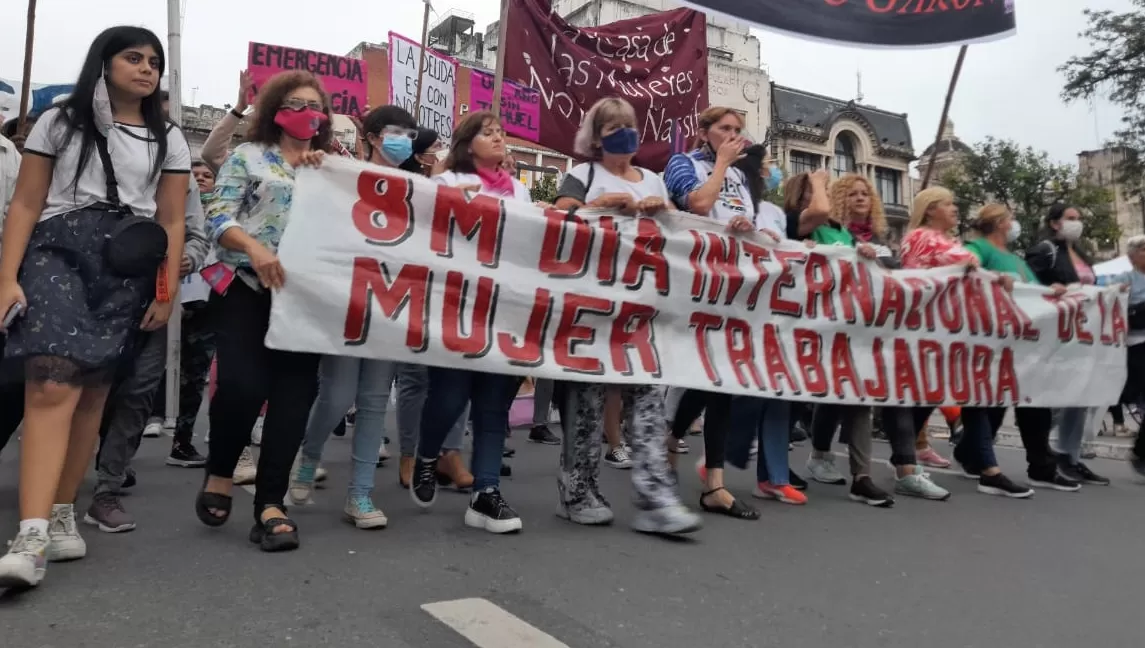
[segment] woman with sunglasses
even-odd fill
[[[250,442],[251,430],[265,401],[267,408],[257,472],[253,527],[248,537],[264,551],[286,551],[300,546],[296,523],[288,518],[285,503],[292,465],[305,432],[308,416],[316,395],[319,355],[268,349],[263,343],[269,324],[272,291],[281,288],[287,279],[275,252],[290,218],[295,169],[300,165],[318,164],[332,137],[329,102],[317,79],[309,72],[293,71],[273,76],[258,92],[256,115],[244,143],[225,161],[216,181],[215,198],[208,207],[207,228],[217,245],[219,261],[234,272],[232,281],[209,298],[216,326],[217,388],[210,405],[210,453],[203,488],[196,500],[196,514],[205,525],[222,526],[230,517],[232,477],[240,455]]]

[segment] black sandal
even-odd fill
[[[721,487],[702,493],[700,500],[700,506],[705,512],[716,513],[739,519],[748,520],[758,520],[760,516],[759,510],[743,504],[738,499],[734,499],[730,507],[712,506],[704,502],[704,498],[717,492],[727,490],[725,487]]]
[[[297,549],[300,545],[297,523],[285,516],[287,510],[285,506],[280,504],[265,504],[255,513],[256,521],[249,534],[249,539],[252,543],[259,544],[262,551],[267,552],[277,552]],[[261,513],[270,508],[276,508],[282,511],[284,515],[270,518],[265,521],[261,519]],[[288,531],[275,532],[275,527],[284,526],[290,527]]]
[[[196,497],[195,506],[196,515],[203,524],[213,527],[222,527],[229,519],[233,501],[231,496],[204,491],[211,476],[206,470],[202,488]],[[214,512],[223,512],[225,515],[218,515]]]

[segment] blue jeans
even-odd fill
[[[311,411],[301,452],[307,460],[316,462],[321,459],[324,446],[331,433],[353,405],[358,406],[351,447],[352,471],[348,492],[350,497],[367,496],[372,492],[379,453],[384,437],[385,417],[396,367],[394,362],[343,356],[322,356],[319,372],[319,393]]]
[[[994,451],[994,431],[990,417],[990,410],[986,408],[968,407],[962,407],[961,416],[964,431],[961,439],[954,452],[955,459],[960,462],[968,472],[976,474],[998,465]]]
[[[501,465],[508,423],[509,410],[519,388],[521,379],[514,376],[484,373],[452,368],[429,367],[429,387],[422,415],[420,436],[417,454],[423,461],[435,460],[441,452],[444,441],[469,404],[473,430],[473,446],[470,469],[474,476],[474,492],[499,487]]]
[[[791,408],[792,402],[776,399],[742,396],[732,398],[730,421],[726,450],[726,462],[740,469],[746,468],[750,458],[751,440],[758,440],[759,452],[757,463],[757,482],[768,482],[776,486],[789,485],[788,451]]]
[[[1088,412],[1088,408],[1061,408],[1058,426],[1058,448],[1072,466],[1081,460],[1081,450],[1084,438]]]

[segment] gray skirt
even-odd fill
[[[105,241],[120,218],[119,214],[97,208],[86,208],[41,221],[33,229],[20,271],[19,281],[27,299],[27,310],[10,326],[4,355],[5,365],[21,369],[25,380],[35,382],[54,382],[81,385],[106,385],[111,383],[122,362],[140,338],[139,324],[155,295],[155,277],[119,277],[106,266],[104,252]]]

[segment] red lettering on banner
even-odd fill
[[[354,203],[351,212],[354,225],[365,238],[367,243],[378,245],[394,245],[402,242],[412,234],[414,221],[410,200],[412,196],[413,188],[409,181],[401,177],[370,171],[363,171],[357,176],[357,191],[359,200]]]
[[[706,235],[708,243],[705,258],[705,264],[710,273],[709,277],[708,304],[716,304],[719,300],[720,293],[725,293],[724,305],[730,305],[744,284],[744,278],[738,266],[739,248],[738,239],[731,237],[725,237],[709,231]]]
[[[1105,294],[1098,295],[1097,303],[1099,314],[1099,338],[1102,345],[1109,346],[1114,344],[1114,340],[1109,330],[1108,323],[1108,318],[1105,300]]]
[[[802,385],[809,394],[819,397],[827,396],[828,391],[828,379],[825,373],[821,358],[822,352],[822,338],[817,332],[796,326],[793,331],[796,360],[802,379]]]
[[[1062,296],[1050,294],[1043,294],[1043,299],[1054,305],[1058,313],[1057,328],[1057,335],[1060,342],[1070,342],[1073,338],[1073,334],[1071,304]]]
[[[773,324],[767,322],[764,326],[763,337],[763,356],[766,370],[772,390],[776,396],[782,396],[784,392],[784,387],[781,381],[785,379],[793,395],[801,394],[798,384],[792,375],[779,334],[777,327]]]
[[[1128,333],[1128,328],[1126,318],[1122,311],[1121,302],[1118,298],[1114,297],[1110,309],[1111,333],[1116,344],[1126,344],[1126,337]]]
[[[405,345],[413,351],[424,351],[428,345],[428,298],[432,273],[428,267],[411,264],[403,264],[396,279],[391,279],[389,267],[370,257],[358,257],[354,259],[350,290],[350,299],[345,319],[344,332],[345,343],[351,347],[366,343],[370,323],[372,299],[376,299],[384,316],[392,320],[396,319],[408,307],[408,321]]]
[[[740,386],[746,388],[753,384],[758,390],[766,390],[763,379],[755,360],[753,334],[750,326],[746,321],[736,318],[729,318],[726,323],[725,330],[725,335],[728,357]],[[745,375],[745,367],[750,377]]]
[[[999,359],[999,370],[995,402],[999,404],[1009,402],[1016,404],[1020,403],[1019,385],[1014,364],[1013,350],[1009,347],[1002,347]]]
[[[1008,334],[1015,339],[1020,339],[1023,332],[1022,321],[1017,313],[1018,307],[1013,301],[1011,295],[1001,283],[991,282],[991,292],[996,318],[997,326],[995,334],[1000,339],[1005,339]]]
[[[843,318],[847,323],[852,324],[856,323],[860,313],[864,325],[869,326],[874,322],[875,314],[875,306],[872,294],[872,281],[870,273],[865,264],[840,259],[838,262],[840,270],[839,292],[841,298]]]
[[[633,242],[634,248],[630,256],[623,275],[622,281],[629,290],[639,290],[642,286],[645,272],[649,271],[653,273],[655,285],[658,293],[665,296],[669,294],[669,270],[667,261],[663,254],[665,240],[658,224],[653,218],[638,218],[637,233]]]
[[[595,343],[595,329],[591,326],[580,324],[580,318],[586,314],[594,314],[611,317],[615,310],[615,304],[608,299],[565,292],[560,320],[554,336],[553,350],[555,363],[566,371],[585,374],[604,375],[604,365],[598,358],[575,355],[578,346]]]
[[[805,269],[805,278],[807,293],[806,316],[814,318],[821,312],[823,317],[831,321],[837,320],[833,300],[836,282],[832,266],[828,258],[822,254],[812,252],[808,254]]]
[[[538,269],[552,277],[569,278],[578,278],[584,276],[589,266],[589,256],[593,246],[594,229],[581,218],[572,213],[545,208],[546,223],[538,265]],[[572,241],[568,242],[570,231]]]
[[[922,389],[922,402],[929,404],[941,403],[945,397],[945,375],[944,350],[940,342],[925,339],[918,342],[919,376]]]
[[[892,313],[895,320],[891,326],[896,329],[900,328],[906,312],[906,296],[902,284],[894,277],[888,275],[883,277],[883,294],[879,306],[879,313],[875,320],[875,325],[881,327],[885,326]]]
[[[964,404],[970,402],[971,396],[969,361],[970,353],[966,343],[959,341],[951,342],[949,350],[949,381],[951,398],[958,404]]]
[[[544,360],[543,346],[546,332],[548,328],[552,312],[553,302],[551,291],[539,287],[535,293],[533,306],[528,319],[523,337],[504,331],[497,333],[498,347],[512,365],[534,367],[540,366]]]
[[[622,301],[618,314],[612,323],[610,342],[611,359],[614,371],[626,376],[634,375],[629,359],[628,353],[631,349],[635,349],[639,358],[643,372],[654,378],[661,377],[661,367],[659,354],[655,344],[653,323],[658,313],[657,309],[646,305]]]
[[[697,311],[692,314],[689,321],[689,326],[694,330],[696,346],[701,363],[705,370],[709,382],[718,387],[722,385],[722,379],[715,367],[712,358],[712,351],[709,344],[709,331],[719,331],[724,325],[724,319],[719,316]]]
[[[748,293],[746,303],[748,311],[754,311],[758,304],[759,296],[770,274],[764,263],[771,258],[770,251],[763,247],[747,241],[743,241],[742,246],[744,252],[759,275],[757,280]]]
[[[442,257],[453,258],[453,236],[456,228],[468,241],[477,236],[476,261],[487,267],[496,268],[499,262],[505,219],[503,203],[496,198],[482,194],[471,194],[457,187],[438,186],[434,204],[430,249]]]
[[[1075,301],[1074,324],[1076,331],[1076,337],[1081,344],[1092,345],[1094,341],[1093,334],[1086,329],[1088,319],[1084,307],[1084,303],[1088,300],[1079,295]]]
[[[610,286],[614,284],[617,274],[619,243],[619,237],[614,216],[604,215],[599,218],[599,225],[601,232],[601,242],[597,270],[597,280],[603,285]]]
[[[706,238],[698,230],[689,230],[689,234],[692,236],[693,242],[692,250],[689,255],[689,262],[692,269],[693,275],[690,294],[693,302],[699,303],[703,298],[707,282],[707,278],[703,270],[701,263],[706,251]]]
[[[986,301],[987,289],[983,286],[983,282],[977,276],[965,276],[961,282],[965,299],[968,327],[971,335],[989,335],[993,329],[993,325],[989,308]]]
[[[837,332],[834,336],[831,347],[832,387],[834,395],[840,399],[846,398],[844,383],[850,383],[853,394],[857,399],[866,400],[854,365],[854,360],[849,337],[844,332]]]
[[[925,279],[917,277],[907,277],[902,279],[909,296],[909,304],[904,322],[908,330],[919,330],[923,325],[924,303],[926,292],[931,286]],[[933,316],[929,320],[928,331],[933,332]]]
[[[781,265],[781,272],[772,288],[770,302],[770,309],[775,313],[798,317],[802,317],[803,309],[803,304],[779,296],[784,288],[792,288],[796,287],[794,272],[792,266],[792,262],[805,262],[808,254],[802,251],[787,251],[778,249],[773,252],[775,260]]]
[[[884,402],[889,398],[889,388],[886,378],[886,366],[883,354],[883,340],[879,337],[874,337],[872,341],[872,360],[875,367],[875,378],[866,378],[863,382],[864,392],[875,401]]]
[[[964,327],[961,296],[958,288],[962,277],[949,277],[937,297],[938,318],[941,324],[948,332],[956,334],[961,333]]]
[[[899,403],[914,405],[920,402],[921,394],[910,348],[906,341],[896,337],[893,341],[893,352],[895,367],[895,396]],[[913,394],[909,400],[906,396],[907,390]]]
[[[972,349],[971,370],[971,377],[975,399],[982,406],[993,405],[993,394],[991,374],[993,352],[989,347],[981,345],[973,345]]]
[[[475,298],[468,306],[470,281],[461,271],[448,271],[446,278],[443,300],[442,327],[442,346],[452,352],[459,353],[468,358],[481,358],[488,354],[492,346],[493,317],[496,309],[499,287],[490,277],[478,277]],[[468,309],[470,313],[467,323],[463,323],[463,313]]]

